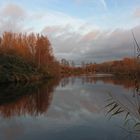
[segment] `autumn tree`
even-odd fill
[[[54,58],[52,50],[50,41],[48,40],[47,36],[45,36],[37,34],[25,34],[17,33],[5,32],[0,38],[0,52],[4,53],[5,54],[14,55],[19,56],[23,58],[27,61],[37,66],[38,69],[43,70],[43,72],[46,72],[51,74],[52,75],[51,73],[55,73],[56,70],[58,75],[59,74],[57,70],[59,70],[59,62]]]

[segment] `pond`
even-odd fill
[[[80,77],[76,77],[64,78],[60,80],[51,80],[47,82],[43,83],[29,84],[20,85],[16,84],[10,85],[0,85],[0,91],[1,89],[0,98],[0,140],[113,140],[127,140],[140,139],[140,95],[139,89],[135,87],[133,80],[121,79],[110,76],[99,76],[95,77],[89,76],[82,76]]]

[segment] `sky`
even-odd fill
[[[80,63],[81,61],[92,62],[101,62],[118,59],[121,59],[125,57],[134,57],[134,50],[133,52],[134,44],[133,39],[131,31],[133,30],[137,40],[140,45],[140,0],[0,0],[0,35],[5,31],[20,32],[32,33],[33,32],[42,34],[47,35],[52,45],[56,58],[60,59],[64,58],[69,60],[73,60],[77,63]]]

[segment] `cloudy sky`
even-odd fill
[[[88,62],[101,62],[113,59],[120,59],[124,57],[133,56],[133,40],[131,30],[134,32],[137,39],[140,45],[140,0],[0,0],[0,33],[5,31],[22,32],[28,32],[26,33],[35,32],[40,33],[48,36],[50,40],[55,54],[58,59],[63,58],[70,60],[74,60],[78,63],[84,60]]]

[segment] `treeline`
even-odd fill
[[[63,77],[76,76],[86,73],[83,67],[79,66],[80,67],[77,67],[74,61],[69,61],[65,59],[62,59],[60,63],[61,71],[61,77]]]
[[[95,65],[96,72],[112,73],[118,75],[131,75],[129,76],[135,75],[140,76],[140,61],[138,59],[134,58],[124,58],[123,60],[113,61],[103,63]]]
[[[83,69],[85,72],[83,73],[88,73],[86,74],[93,73],[104,73],[113,74],[119,76],[131,76],[129,77],[136,76],[140,76],[140,60],[136,58],[125,58],[121,60],[117,60],[105,62],[99,64],[93,63],[95,64],[87,64],[83,65]]]
[[[63,60],[61,63],[62,67],[62,71],[65,75],[67,73],[69,75],[77,75],[86,74],[90,74],[105,73],[118,75],[123,76],[140,76],[140,60],[139,60],[135,58],[123,58],[125,59],[121,60],[110,61],[98,64],[96,63],[91,63],[85,64],[87,63],[82,62],[81,66],[77,67],[71,63],[67,62],[69,61]]]
[[[53,76],[58,76],[60,72],[60,67],[59,63],[55,58],[53,55],[53,53],[50,41],[48,40],[47,36],[39,35],[41,34],[37,34],[31,33],[33,34],[12,33],[10,32],[6,32],[2,34],[0,38],[0,54],[2,54],[16,56],[23,58],[24,60],[34,66],[42,73],[44,73],[44,75]]]

